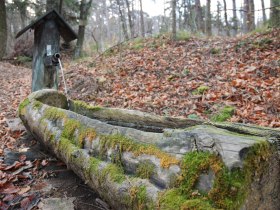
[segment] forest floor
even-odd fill
[[[71,98],[85,101],[93,105],[134,109],[161,115],[217,120],[224,107],[231,107],[234,111],[228,116],[228,121],[254,124],[276,128],[280,128],[280,30],[270,30],[263,33],[257,33],[235,38],[213,38],[209,39],[183,36],[180,41],[172,41],[165,35],[155,38],[137,39],[113,47],[101,54],[85,58],[78,61],[63,60],[67,84]],[[42,149],[19,125],[14,132],[8,124],[10,119],[14,120],[17,116],[17,109],[20,102],[31,92],[31,69],[0,62],[0,192],[0,209],[27,207],[49,205],[47,199],[63,199],[64,204],[68,202],[69,210],[74,198],[75,209],[104,209],[104,205],[91,190],[59,161]],[[74,191],[79,192],[79,197],[74,192]],[[63,91],[63,85],[59,88]]]

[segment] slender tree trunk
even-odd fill
[[[201,31],[205,31],[202,29],[204,28],[203,25],[202,10],[200,2],[200,0],[195,0],[195,21],[197,28],[197,30]]]
[[[6,15],[6,11],[5,0],[0,0],[0,58],[1,60],[4,56],[6,52],[7,40],[7,26]]]
[[[139,0],[140,6],[140,18],[141,32],[142,37],[145,37],[145,29],[144,20],[143,9],[142,4],[142,0]]]
[[[229,36],[230,36],[230,31],[227,15],[227,9],[226,0],[223,0],[224,6],[224,14],[226,29],[226,35]]]
[[[120,19],[124,35],[125,39],[126,40],[128,40],[129,39],[127,27],[126,22],[126,20],[121,7],[121,3],[120,0],[118,0],[116,1],[118,6],[120,17]]]
[[[206,32],[208,36],[211,36],[212,34],[211,19],[211,0],[207,0],[206,11]]]
[[[81,0],[80,7],[80,17],[79,22],[78,39],[76,45],[74,56],[76,58],[80,57],[82,54],[83,45],[84,41],[85,30],[87,23],[87,18],[89,14],[90,9],[92,2],[92,0],[89,0],[89,2],[86,2],[86,0]]]
[[[279,29],[280,25],[280,0],[272,0],[269,2],[271,2],[270,19],[270,25],[273,27],[278,27]]]
[[[176,0],[172,0],[171,2],[172,6],[171,4],[172,12],[172,39],[175,40],[176,38]]]
[[[249,0],[244,0],[244,8],[243,23],[243,29],[244,33],[247,33],[249,31],[248,24],[249,19],[248,21],[249,13]]]
[[[247,0],[248,4],[247,9],[248,9],[247,14],[247,27],[248,31],[251,31],[255,29],[255,22],[254,7],[254,0]]]
[[[232,0],[233,8],[233,32],[234,36],[236,36],[238,31],[238,21],[237,17],[236,4],[236,0]]]
[[[265,11],[265,7],[264,0],[261,0],[262,10],[263,22],[266,22],[267,20],[266,14]]]
[[[127,8],[128,14],[128,18],[130,30],[131,39],[132,38],[134,37],[134,23],[132,17],[132,13],[130,7],[129,0],[125,0]]]
[[[217,23],[218,35],[220,35],[221,29],[221,5],[219,1],[218,0],[217,7]]]

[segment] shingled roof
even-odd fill
[[[18,38],[19,37],[29,29],[35,29],[46,21],[52,19],[55,21],[58,27],[59,32],[63,39],[67,42],[77,39],[77,35],[73,30],[68,23],[66,23],[64,19],[59,14],[56,10],[51,10],[44,15],[39,18],[27,26],[17,33],[16,38]]]

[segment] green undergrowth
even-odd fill
[[[177,180],[176,187],[168,190],[163,194],[159,198],[161,209],[207,209],[227,209],[232,210],[239,209],[242,205],[249,192],[250,186],[254,179],[259,179],[255,175],[261,176],[261,172],[264,171],[267,166],[267,162],[272,153],[272,149],[267,142],[264,141],[254,145],[248,152],[244,160],[244,167],[241,169],[236,168],[231,171],[227,168],[219,157],[213,154],[206,152],[191,152],[185,155],[181,163],[181,167],[182,171]],[[212,189],[207,193],[197,191],[195,187],[199,178],[199,175],[210,170],[213,171],[215,175],[214,183]]]
[[[195,95],[201,95],[205,93],[205,92],[209,90],[209,87],[207,86],[201,85],[203,86],[200,86],[195,90],[192,92],[194,96]]]
[[[151,201],[147,196],[147,191],[146,186],[142,185],[143,186],[132,186],[129,190],[129,205],[131,208],[132,209],[142,210],[155,209],[154,205]]]
[[[235,108],[231,106],[226,106],[222,108],[219,112],[219,113],[216,114],[211,117],[211,120],[215,122],[223,122],[231,118],[233,115],[235,111]]]

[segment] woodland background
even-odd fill
[[[0,58],[18,56],[32,57],[32,33],[26,35],[19,40],[15,40],[15,34],[27,25],[50,9],[56,9],[75,29],[78,33],[79,37],[75,45],[75,57],[82,57],[82,48],[89,54],[93,52],[102,52],[111,47],[126,40],[138,37],[151,37],[159,34],[170,33],[171,38],[186,36],[191,33],[198,35],[203,35],[234,36],[247,33],[257,28],[266,26],[275,27],[279,27],[279,10],[280,0],[274,0],[179,0],[105,0],[107,1],[99,0],[35,0],[0,0]],[[149,14],[143,10],[143,5],[154,5],[150,2],[157,2],[163,4],[163,10],[160,15]],[[255,10],[255,5],[261,5],[261,9]],[[70,43],[63,43],[66,48]],[[258,12],[262,16],[255,16]],[[158,11],[158,8],[153,8]]]

